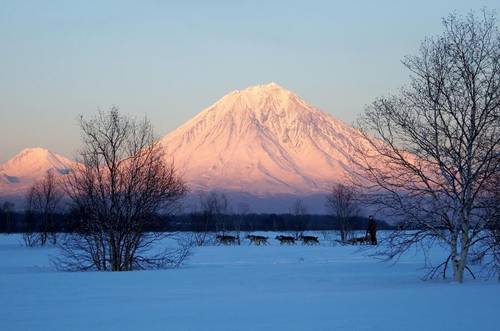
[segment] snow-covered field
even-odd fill
[[[174,270],[109,273],[98,272],[76,273],[57,272],[51,267],[49,259],[57,251],[52,248],[27,248],[22,246],[18,235],[0,235],[0,330],[267,330],[500,330],[500,284],[495,281],[467,281],[463,286],[445,281],[421,281],[423,258],[418,254],[408,254],[396,265],[378,262],[356,247],[330,246],[280,246],[274,242],[268,246],[249,246],[246,242],[241,246],[216,246],[196,248],[193,255],[183,268]],[[437,247],[432,255],[438,256],[442,254]]]

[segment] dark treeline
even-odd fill
[[[330,215],[304,215],[282,214],[251,214],[239,215],[235,214],[227,215],[221,215],[211,222],[207,222],[206,217],[200,213],[193,213],[162,218],[162,224],[168,226],[169,231],[204,231],[205,228],[209,231],[280,231],[332,230],[340,230],[341,223],[338,218]],[[352,217],[349,221],[352,230],[366,230],[368,222],[367,218],[363,217]],[[390,225],[383,221],[378,221],[379,229],[391,229]]]
[[[202,214],[192,213],[193,214],[171,215],[167,216],[159,215],[148,222],[147,231],[161,232],[182,231],[192,231],[197,232],[208,231],[212,232],[251,231],[294,231],[317,230],[340,230],[340,222],[336,217],[328,215],[314,215],[300,216],[289,214],[256,214],[234,215],[220,215],[209,220]],[[37,232],[43,231],[42,216],[37,214],[0,209],[0,233],[14,233]],[[53,216],[53,221],[46,230],[51,232],[68,233],[79,231],[79,216],[68,213],[60,213]],[[367,218],[361,217],[352,217],[349,222],[352,230],[367,230]],[[377,220],[378,230],[390,229],[393,227],[382,220]]]
[[[44,231],[53,232],[74,232],[78,227],[78,223],[77,219],[73,218],[68,214],[62,214],[62,213],[53,215],[53,221],[47,226],[42,225],[43,218],[40,214],[28,213],[13,211],[6,211],[0,210],[0,233],[13,233],[40,232]]]

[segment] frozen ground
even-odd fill
[[[462,285],[440,281],[420,281],[422,258],[418,255],[407,255],[395,266],[375,261],[353,247],[306,246],[282,247],[274,243],[270,246],[258,247],[245,245],[233,247],[218,246],[197,248],[185,267],[175,270],[130,272],[126,273],[67,273],[53,271],[48,257],[56,251],[50,248],[26,248],[20,245],[20,236],[0,235],[0,330],[13,330],[351,330],[500,330],[500,284],[495,281],[468,281]],[[432,255],[440,256],[439,248]]]

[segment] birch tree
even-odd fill
[[[444,31],[442,35],[425,39],[415,55],[404,58],[403,63],[410,73],[409,82],[395,95],[379,98],[367,107],[359,122],[365,139],[360,146],[358,164],[363,185],[372,204],[401,221],[399,229],[391,234],[385,241],[387,249],[383,253],[390,259],[396,258],[415,244],[422,248],[437,241],[448,246],[449,257],[440,263],[432,266],[427,276],[432,277],[441,273],[445,278],[447,268],[451,263],[454,281],[462,283],[469,267],[471,249],[483,241],[487,223],[488,208],[484,203],[489,194],[488,184],[500,170],[500,37],[494,14],[484,10],[479,14],[471,13],[464,17],[451,15],[443,20]]]

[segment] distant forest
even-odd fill
[[[328,215],[303,215],[281,214],[251,214],[239,215],[235,214],[221,215],[212,215],[208,218],[203,213],[192,213],[179,215],[156,215],[149,220],[145,230],[153,232],[189,231],[202,232],[206,231],[215,232],[250,231],[294,231],[317,230],[340,230],[340,222],[336,217]],[[39,214],[27,213],[0,208],[0,233],[12,233],[41,232],[43,216]],[[55,214],[49,227],[49,232],[63,232],[70,233],[79,230],[79,216],[73,213]],[[352,230],[365,230],[367,226],[367,217],[351,217],[348,222]],[[381,230],[394,228],[383,220],[377,220],[377,227]]]

